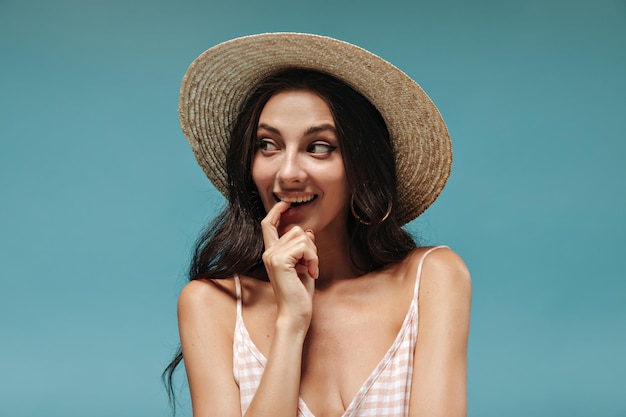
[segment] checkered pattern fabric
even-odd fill
[[[425,258],[436,247],[428,250],[421,259],[418,266],[413,299],[401,328],[394,342],[372,373],[364,383],[341,417],[368,417],[372,416],[401,417],[408,415],[413,365],[413,355],[417,339],[418,327],[418,295],[422,266]],[[242,411],[244,415],[249,406],[260,382],[267,360],[252,341],[243,321],[242,310],[241,284],[238,276],[235,276],[237,296],[237,313],[233,351],[233,365],[234,377],[239,386]],[[300,397],[297,417],[315,417]]]

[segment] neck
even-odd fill
[[[320,274],[316,284],[316,288],[321,288],[329,285],[333,282],[340,280],[359,276],[366,272],[356,267],[351,256],[350,249],[350,241],[347,233],[339,236],[330,236],[326,238],[323,236],[316,236],[316,244],[318,251]],[[356,257],[356,254],[351,255]]]

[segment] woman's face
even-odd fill
[[[252,175],[266,212],[279,200],[292,202],[290,208],[282,214],[279,227],[279,234],[284,234],[290,227],[297,225],[314,231],[317,237],[329,233],[334,237],[347,232],[347,217],[350,194],[332,114],[326,102],[315,93],[304,90],[278,92],[267,103],[261,112],[257,129],[257,147],[252,166]]]

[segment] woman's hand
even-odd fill
[[[294,226],[282,236],[278,236],[278,227],[281,216],[289,207],[289,202],[279,202],[271,208],[261,224],[265,247],[263,259],[276,299],[278,310],[278,321],[286,321],[289,327],[304,331],[308,330],[312,313],[312,299],[314,291],[314,279],[318,278],[319,270],[318,258],[313,231],[305,230],[298,226]]]

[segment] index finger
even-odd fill
[[[272,246],[275,242],[279,240],[278,227],[282,213],[283,213],[289,208],[290,204],[289,202],[279,201],[269,210],[265,218],[261,222],[261,228],[266,249]]]

